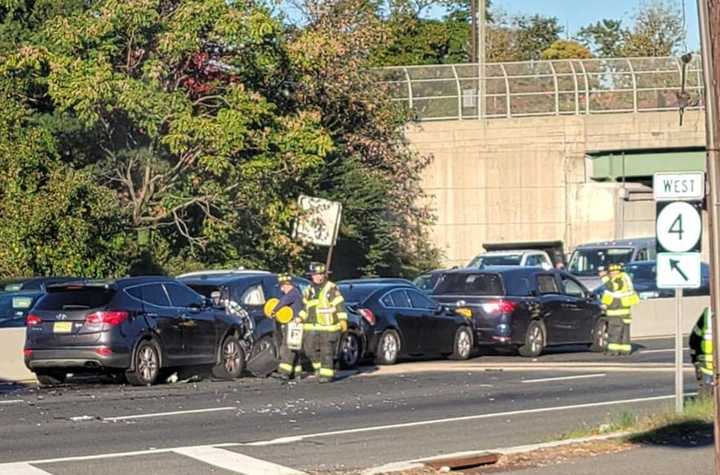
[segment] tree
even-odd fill
[[[622,26],[622,22],[618,20],[604,19],[596,23],[588,25],[580,29],[577,35],[578,40],[587,47],[592,49],[595,54],[601,57],[618,57],[622,55],[625,37],[627,33]]]
[[[587,59],[592,57],[590,50],[579,43],[571,40],[556,40],[550,47],[543,51],[541,59],[548,60],[579,59]]]
[[[670,56],[676,53],[684,41],[685,35],[682,19],[682,13],[675,2],[662,0],[652,0],[642,6],[635,16],[634,24],[631,30],[626,33],[622,54],[629,57],[650,56],[648,57]]]
[[[516,39],[516,48],[521,54],[521,60],[536,60],[541,59],[542,53],[549,48],[554,43],[559,40],[563,29],[559,24],[559,20],[554,17],[547,17],[540,15],[534,15],[530,16],[520,16],[513,19],[513,23]]]

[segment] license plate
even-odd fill
[[[54,333],[70,333],[72,330],[72,326],[73,326],[72,322],[55,322],[53,326],[53,329]]]

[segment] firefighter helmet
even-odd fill
[[[624,265],[621,263],[613,263],[608,266],[608,271],[611,272],[622,272],[624,269]]]
[[[308,273],[309,275],[326,274],[327,270],[325,264],[317,262],[313,262],[309,264]]]

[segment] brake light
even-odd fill
[[[24,349],[23,352],[24,356],[27,357],[31,357],[33,353],[33,350],[31,349]]]
[[[85,325],[91,325],[106,324],[112,326],[116,326],[128,319],[129,313],[125,311],[100,311],[87,315],[85,322]]]
[[[492,314],[499,313],[504,314],[508,314],[513,312],[516,306],[516,303],[511,301],[502,299],[495,302],[481,304],[485,313]]]
[[[42,323],[42,319],[38,316],[33,314],[29,314],[26,318],[26,326],[30,327],[38,325]]]
[[[108,347],[103,346],[96,349],[95,352],[100,356],[108,356],[112,355],[112,350]]]
[[[374,314],[371,310],[362,308],[364,309],[358,309],[358,312],[369,325],[374,326],[376,322],[376,318]]]

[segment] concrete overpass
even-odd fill
[[[433,229],[433,239],[445,251],[446,265],[461,265],[481,251],[483,243],[562,239],[568,247],[589,241],[654,235],[654,204],[652,200],[651,177],[654,172],[704,169],[705,128],[701,94],[702,72],[698,61],[688,65],[686,88],[692,97],[681,126],[677,97],[681,84],[681,66],[677,58],[638,58],[488,64],[485,73],[487,94],[483,119],[478,120],[477,65],[452,65],[394,68],[384,70],[394,98],[409,108],[417,120],[407,126],[407,139],[418,152],[435,157],[425,174],[423,185],[439,218]]]

